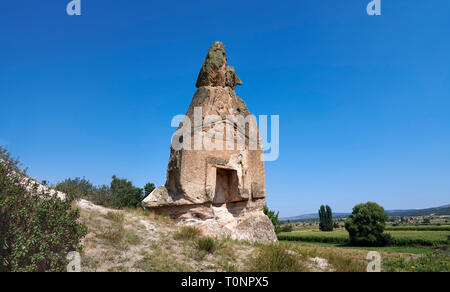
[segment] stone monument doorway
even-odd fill
[[[230,202],[234,199],[239,197],[238,180],[237,171],[232,169],[218,168],[217,167],[215,193],[214,197],[213,204],[218,205]]]

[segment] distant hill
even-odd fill
[[[304,220],[317,219],[319,218],[318,213],[312,213],[310,214],[305,214],[297,216],[292,217],[280,218],[281,221],[300,221]],[[333,217],[335,218],[342,217],[346,217],[352,213],[333,213]]]
[[[389,216],[426,216],[433,215],[437,216],[444,215],[450,215],[450,204],[438,207],[423,209],[417,209],[395,210],[385,210]],[[298,221],[304,221],[314,219],[318,219],[318,213],[313,213],[309,214],[305,214],[297,216],[291,217],[281,218],[280,221],[288,221],[288,220],[293,222]],[[352,213],[333,213],[333,217],[337,218],[342,217],[347,217]]]
[[[387,212],[389,216],[420,216],[437,215],[435,216],[444,215],[450,215],[450,205],[446,205],[438,207],[424,209],[420,209],[398,210],[388,210]]]

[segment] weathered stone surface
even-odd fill
[[[227,125],[231,125],[232,133],[225,133],[222,146],[209,149],[204,145],[200,148],[176,150],[172,147],[168,165],[166,184],[154,190],[142,203],[144,207],[156,212],[169,215],[180,222],[198,226],[207,233],[229,235],[236,239],[255,241],[272,242],[276,241],[273,225],[263,212],[265,201],[265,176],[262,146],[256,124],[237,124],[235,117],[249,118],[251,114],[244,101],[235,95],[234,88],[242,83],[237,76],[233,67],[227,65],[224,45],[217,41],[211,47],[201,69],[197,83],[198,89],[186,114],[190,121],[191,136],[182,137],[183,141],[190,138],[194,148],[196,136],[216,142]],[[227,143],[235,147],[228,151]],[[200,119],[200,124],[196,124],[195,118]],[[257,131],[249,131],[253,125]],[[214,115],[215,120],[208,120]],[[179,130],[185,126],[180,124]]]
[[[236,74],[235,69],[231,66],[227,66],[227,60],[225,52],[225,47],[223,43],[219,42],[216,42],[211,46],[200,71],[196,85],[199,88],[203,86],[226,87],[230,87],[234,89],[237,85],[242,85],[242,82]]]
[[[177,205],[182,205],[191,204],[191,202],[186,200],[181,196],[173,193],[169,194],[169,192],[165,186],[160,186],[153,191],[151,197],[150,195],[145,198],[142,203],[144,205],[148,208],[155,207],[163,207]]]

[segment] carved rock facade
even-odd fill
[[[276,242],[273,224],[263,212],[266,197],[263,152],[256,124],[243,100],[235,95],[234,88],[243,83],[237,76],[233,67],[227,65],[224,45],[218,41],[212,45],[202,66],[196,85],[198,89],[193,98],[185,119],[180,125],[174,138],[186,147],[178,150],[173,140],[167,172],[166,184],[155,189],[142,203],[145,208],[158,213],[169,215],[182,223],[198,226],[207,233],[218,235],[230,235],[233,239],[264,242]]]

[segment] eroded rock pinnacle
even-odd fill
[[[225,45],[221,42],[215,42],[210,48],[201,68],[196,84],[196,87],[208,86],[219,87],[230,87],[234,89],[237,85],[242,85],[242,82],[237,75],[234,68],[231,66],[227,66],[227,59],[225,51]]]

